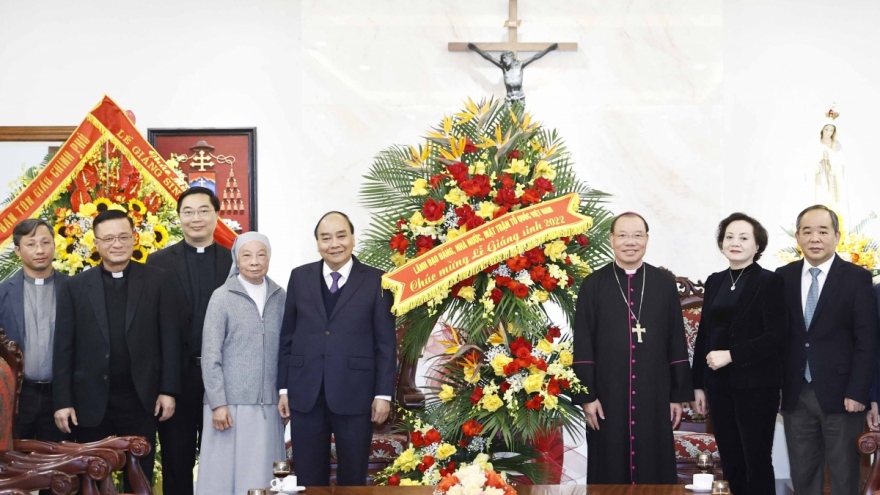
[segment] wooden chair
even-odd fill
[[[864,482],[861,493],[863,495],[875,495],[880,494],[880,467],[878,464],[877,458],[880,453],[880,432],[866,432],[859,437],[857,445],[860,452],[864,457],[873,455],[874,459],[870,466],[867,477]]]
[[[145,439],[138,437],[110,437],[104,440],[87,444],[68,442],[57,443],[14,439],[12,426],[17,415],[18,402],[23,376],[23,359],[20,347],[0,331],[0,411],[9,411],[0,415],[0,488],[51,489],[53,493],[70,493],[65,489],[78,490],[81,486],[84,495],[116,495],[111,473],[125,467],[136,495],[152,495],[150,485],[135,458],[149,454],[150,447]],[[72,476],[75,482],[68,482],[58,474]],[[35,486],[42,483],[46,486]]]
[[[690,403],[685,403],[681,425],[678,430],[674,432],[677,470],[680,483],[691,483],[693,474],[700,472],[696,467],[696,456],[701,453],[710,453],[714,460],[714,473],[717,479],[721,479],[722,473],[720,458],[709,418],[698,414],[692,409]],[[701,281],[696,283],[684,277],[676,277],[681,303],[690,363],[693,362],[694,349],[701,316],[704,293],[704,287]]]
[[[78,476],[58,471],[33,471],[28,473],[0,479],[0,494],[4,494],[8,493],[18,495],[25,493],[29,495],[31,491],[40,490],[49,490],[52,495],[66,495],[77,492],[79,485]]]
[[[399,413],[393,404],[391,415],[386,423],[379,425],[375,425],[372,437],[368,467],[368,478],[367,483],[371,484],[372,476],[391,465],[398,456],[408,447],[409,435],[405,432],[393,432],[393,426]],[[400,361],[398,365],[394,400],[397,406],[407,410],[418,410],[423,408],[425,403],[425,395],[415,384],[415,377],[417,362],[411,363]],[[335,442],[331,438],[331,483],[335,483],[335,476],[337,465]],[[398,352],[400,349],[401,339],[405,330],[401,328],[397,332]],[[286,444],[287,456],[293,466],[291,451],[291,441]]]

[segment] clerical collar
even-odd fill
[[[131,261],[122,271],[118,272],[111,272],[107,270],[103,264],[101,264],[101,270],[103,275],[108,277],[112,277],[114,279],[119,279],[123,278],[127,276],[130,270],[131,266]]]
[[[189,244],[185,241],[183,241],[185,250],[194,253],[202,254],[209,250],[213,250],[216,244],[212,242],[210,245],[202,247],[196,247]]]
[[[626,269],[622,267],[618,264],[616,260],[615,261],[615,266],[625,272],[625,274],[630,275],[634,275],[638,270],[642,268],[643,264],[643,262],[635,269],[629,270],[631,269]]]
[[[49,276],[45,278],[35,278],[31,277],[24,273],[23,274],[25,282],[35,285],[42,285],[49,284],[53,283],[55,274],[54,269]]]

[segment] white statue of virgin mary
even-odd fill
[[[843,147],[838,139],[838,127],[836,119],[840,114],[833,107],[826,112],[820,132],[820,138],[817,143],[815,160],[809,167],[807,175],[807,181],[814,186],[814,204],[822,204],[834,210],[840,215],[846,217],[849,213],[849,209],[845,176]]]

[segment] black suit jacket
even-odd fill
[[[109,396],[109,329],[101,270],[96,267],[68,279],[59,292],[54,347],[53,378],[54,410],[70,407],[75,407],[79,425],[85,427],[97,426],[103,419]],[[161,269],[132,262],[129,273],[126,315],[126,343],[131,355],[131,374],[137,394],[146,412],[152,415],[158,394],[176,395],[180,390],[180,356],[179,321],[174,312],[173,290],[166,290],[169,283],[167,273]]]
[[[147,265],[159,267],[169,273],[168,278],[171,286],[175,288],[178,300],[174,308],[181,319],[180,325],[182,348],[182,359],[185,364],[190,356],[200,355],[201,351],[200,342],[193,342],[193,324],[194,316],[192,287],[186,260],[185,247],[185,241],[181,241],[152,254],[147,258]],[[221,287],[228,277],[232,263],[231,251],[217,243],[216,248],[214,288]]]
[[[804,259],[776,269],[784,278],[790,326],[790,337],[786,346],[782,407],[784,411],[794,410],[804,380],[804,370],[809,356],[812,384],[820,406],[825,414],[846,412],[843,399],[850,398],[868,406],[870,389],[875,373],[878,330],[877,302],[871,289],[871,277],[869,271],[840,259],[836,254],[822,289],[809,331],[805,327],[801,294],[801,279]]]
[[[333,413],[346,415],[370,413],[372,402],[377,395],[394,396],[396,368],[396,342],[395,319],[390,310],[393,299],[391,293],[381,288],[381,271],[363,264],[355,259],[352,269],[331,315],[327,317],[320,285],[324,282],[322,273],[323,261],[307,264],[294,269],[291,274],[281,332],[279,356],[278,389],[288,389],[289,408],[301,412],[309,412],[314,406],[322,385],[328,406]]]
[[[24,296],[24,271],[21,269],[0,284],[0,329],[13,341],[19,344],[23,352],[25,347]],[[59,292],[59,288],[69,276],[55,270],[53,283],[56,299]]]
[[[782,383],[782,350],[787,331],[786,309],[783,279],[780,275],[762,268],[755,262],[750,278],[738,300],[729,329],[730,350],[732,362],[727,366],[731,386],[738,388],[780,387]],[[708,334],[716,326],[711,317],[714,302],[728,274],[726,270],[709,276],[705,284],[705,296],[699,330],[696,341],[692,368],[694,389],[704,389],[704,379],[707,369],[706,356],[710,351]]]

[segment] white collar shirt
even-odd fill
[[[812,276],[809,269],[814,267],[805,259],[803,264],[801,280],[801,293],[802,311],[806,309],[807,300],[809,289],[812,283]],[[837,255],[833,255],[830,259],[815,267],[820,269],[820,272],[817,277],[818,289],[820,297],[829,271]]]
[[[341,289],[347,281],[350,275],[353,265],[353,258],[350,258],[339,270],[335,270],[341,275],[336,286]],[[322,271],[324,279],[328,289],[332,287],[333,279],[331,275],[334,271],[324,262]]]

